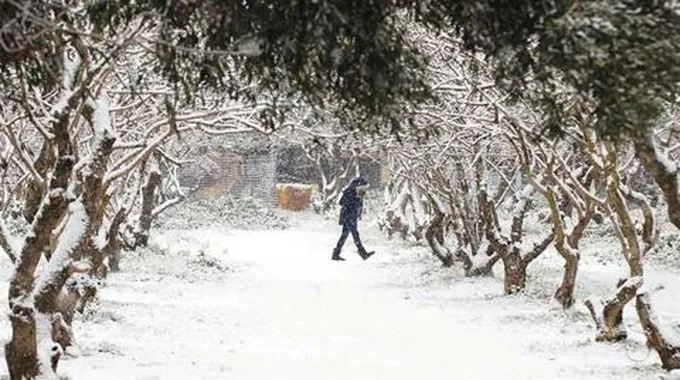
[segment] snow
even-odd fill
[[[96,306],[75,319],[74,329],[82,357],[62,359],[58,372],[70,379],[487,379],[631,379],[674,378],[662,370],[656,353],[649,353],[632,305],[624,311],[624,322],[630,337],[622,344],[595,343],[595,327],[582,302],[591,293],[603,299],[615,291],[616,280],[625,267],[614,236],[585,236],[574,309],[563,312],[551,297],[561,277],[563,261],[552,248],[530,265],[527,292],[504,297],[500,264],[495,278],[464,278],[461,268],[443,269],[426,247],[386,239],[371,223],[363,222],[360,227],[366,247],[378,251],[369,261],[361,261],[350,241],[342,251],[347,262],[332,262],[329,255],[339,233],[337,224],[308,213],[289,214],[292,225],[286,230],[237,230],[216,226],[191,229],[155,229],[148,250],[123,256],[121,272],[111,274]],[[665,284],[667,289],[653,294],[655,313],[662,322],[676,321],[680,313],[678,269],[655,267],[652,258],[646,265],[646,281]],[[0,256],[0,274],[9,277],[9,259]],[[0,329],[8,340],[10,334],[9,321],[1,319]]]
[[[662,165],[667,173],[677,173],[678,169],[676,163],[670,159],[670,155],[668,151],[665,151],[659,148],[651,135],[646,138],[648,138],[654,150],[655,157],[656,161]]]
[[[680,346],[680,334],[672,328],[659,318],[657,314],[655,313],[654,304],[651,299],[651,294],[646,293],[641,296],[644,298],[645,302],[651,305],[650,316],[651,321],[659,330],[663,338],[673,346]]]
[[[512,212],[513,217],[519,217],[526,207],[528,201],[530,201],[531,197],[535,190],[534,186],[528,183],[522,190],[518,196],[518,201],[516,202]]]
[[[110,100],[105,94],[94,100],[90,100],[93,109],[92,122],[93,128],[95,132],[95,137],[98,142],[105,138],[114,134],[110,111]]]
[[[38,349],[38,359],[39,365],[43,368],[44,380],[58,380],[58,378],[52,370],[51,367],[51,354],[56,351],[61,352],[61,347],[53,342],[51,337],[52,325],[52,321],[49,315],[41,313],[36,313],[36,342]]]
[[[9,230],[4,222],[0,221],[0,227],[1,233],[5,238],[9,247],[12,251],[11,254],[18,256],[23,248],[23,241],[19,238],[13,235]]]
[[[662,284],[657,284],[659,283],[654,284],[644,283],[638,290],[637,294],[640,295],[648,295],[665,289],[665,286]]]
[[[233,53],[234,55],[238,55],[250,57],[256,57],[262,54],[262,50],[263,40],[256,38],[252,37],[250,38],[245,38],[238,42],[238,47]]]
[[[73,50],[69,50],[63,54],[64,67],[62,72],[61,85],[62,86],[59,98],[53,107],[52,114],[55,115],[59,115],[65,111],[68,105],[68,102],[73,93],[72,89],[75,81],[76,72],[81,61],[79,54]]]
[[[279,188],[290,188],[298,190],[307,190],[312,189],[313,185],[297,183],[281,183],[276,185],[278,189]]]
[[[208,227],[218,227],[234,229],[285,229],[289,223],[286,218],[278,214],[267,205],[265,201],[252,197],[235,198],[231,197],[220,197],[213,199],[191,199],[181,202],[170,211],[160,214],[154,222],[155,226],[167,229],[188,229]]]
[[[621,287],[629,287],[640,288],[643,284],[643,277],[641,276],[633,276],[635,277],[628,278],[625,283],[622,284]]]
[[[89,221],[84,205],[79,200],[69,204],[69,214],[67,223],[52,257],[48,263],[46,271],[39,277],[35,290],[37,292],[41,292],[56,278],[61,275],[65,267],[71,264],[72,260],[70,256],[72,252],[82,239],[87,228]]]

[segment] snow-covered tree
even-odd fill
[[[402,43],[396,5],[368,3],[359,7],[339,2],[318,2],[301,9],[289,3],[257,4],[238,2],[73,2],[12,1],[0,3],[0,84],[5,100],[0,110],[8,172],[16,180],[6,194],[8,201],[22,193],[27,232],[18,236],[2,228],[3,247],[16,266],[10,283],[9,303],[12,338],[5,350],[11,379],[55,378],[59,359],[73,343],[70,328],[73,300],[63,303],[62,293],[78,286],[67,286],[80,274],[96,275],[107,256],[115,256],[120,228],[135,207],[140,207],[132,227],[134,246],[146,243],[151,218],[174,200],[156,205],[157,190],[163,187],[163,148],[167,142],[197,129],[210,133],[228,133],[276,123],[289,104],[276,101],[295,92],[317,106],[324,98],[359,110],[363,119],[382,117],[400,101],[424,96],[428,93],[411,68],[420,64],[414,48]],[[30,133],[30,144],[22,144],[25,133]]]

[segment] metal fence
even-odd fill
[[[225,196],[235,198],[252,197],[262,200],[265,204],[276,206],[275,188],[276,184],[276,171],[277,163],[275,154],[271,152],[250,154],[236,154],[228,152],[208,153],[195,159],[180,169],[179,176],[180,184],[190,196],[202,199],[216,198]]]

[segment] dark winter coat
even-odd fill
[[[363,205],[363,201],[357,192],[357,187],[360,186],[366,185],[366,181],[362,178],[355,178],[344,191],[339,202],[341,207],[339,220],[339,224],[342,225],[351,224],[356,225],[358,219],[361,215]]]

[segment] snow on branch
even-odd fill
[[[54,105],[51,113],[57,118],[68,108],[70,99],[73,94],[73,88],[75,84],[76,73],[81,63],[81,57],[75,49],[67,49],[63,54],[62,63],[63,61],[63,66],[61,76],[61,92],[57,101]]]
[[[21,242],[16,240],[14,236],[10,233],[5,224],[1,219],[0,221],[0,246],[5,252],[12,262],[15,263],[20,252],[21,252],[22,248]]]

